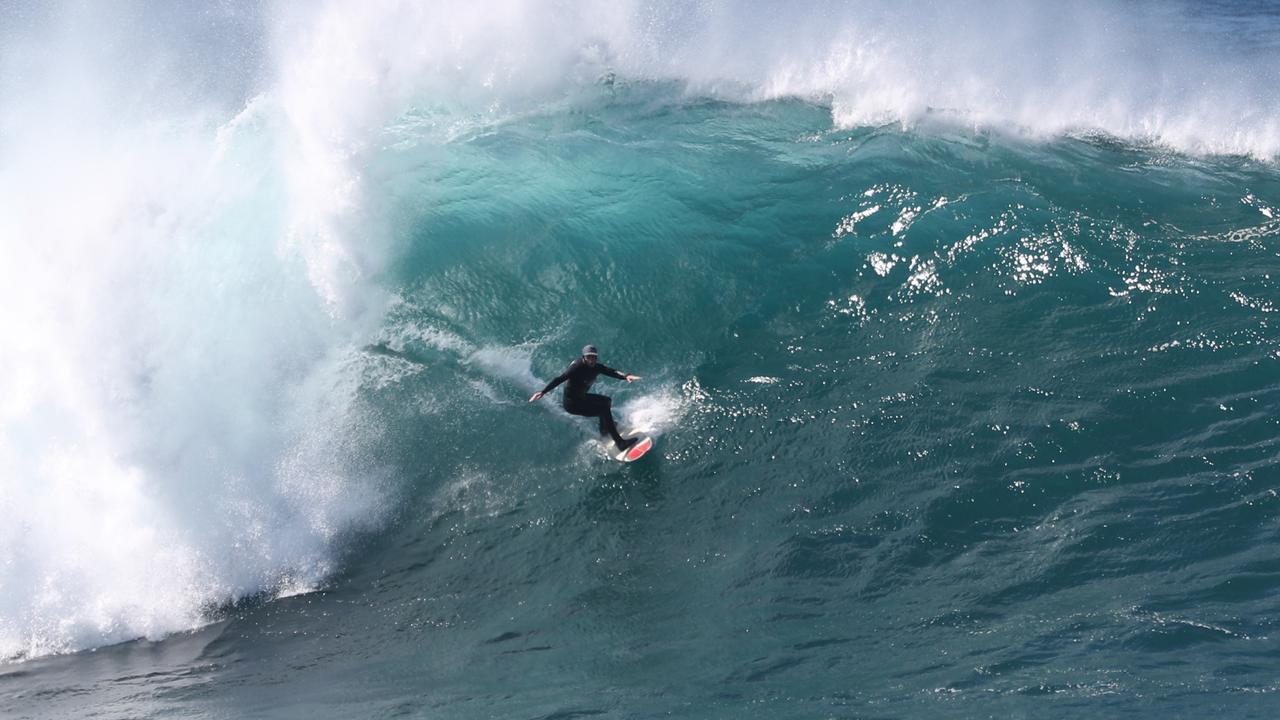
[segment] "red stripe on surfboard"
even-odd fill
[[[633,460],[637,459],[650,449],[652,442],[651,438],[647,438],[634,447],[628,450],[627,457],[629,460]]]

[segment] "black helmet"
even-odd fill
[[[582,354],[584,357],[591,356],[598,356],[597,348],[593,345],[588,344],[582,348]]]

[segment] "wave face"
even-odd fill
[[[1268,4],[1077,3],[1068,11],[1013,3],[767,6],[760,3],[221,4],[193,17],[164,5],[8,5],[0,36],[0,510],[0,712],[17,717],[116,716],[294,716],[301,697],[321,716],[768,716],[933,716],[1273,714],[1275,564],[1280,203],[1277,14]],[[641,384],[601,382],[626,426],[656,435],[658,450],[627,467],[606,458],[589,425],[527,397],[589,341]]]

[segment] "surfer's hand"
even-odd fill
[[[542,398],[544,394],[542,391],[535,392],[530,398],[528,402],[534,402]]]
[[[629,383],[634,382],[641,379],[641,376],[627,374],[624,379]]]

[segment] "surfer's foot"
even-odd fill
[[[639,441],[638,438],[629,438],[617,441],[615,443],[619,451],[625,451],[629,449]]]

